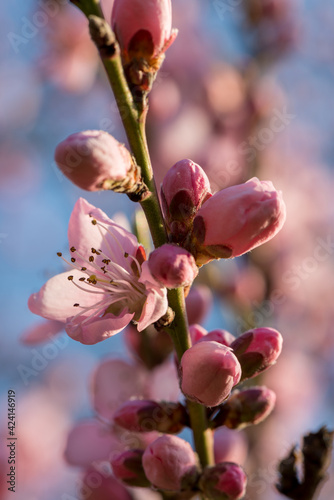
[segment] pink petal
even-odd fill
[[[113,434],[111,432],[110,428],[96,420],[86,420],[88,421],[79,422],[69,433],[65,451],[65,457],[68,463],[72,465],[86,466],[97,460],[108,460],[109,456],[112,451],[117,451],[121,452],[123,447]]]
[[[91,254],[91,247],[101,251],[106,255],[94,256],[96,262],[100,267],[103,265],[102,260],[106,257],[130,271],[132,260],[125,257],[125,254],[135,255],[138,247],[138,243],[136,237],[121,227],[116,224],[101,210],[88,203],[85,199],[79,198],[75,205],[70,218],[68,230],[68,237],[70,248],[73,246],[76,250],[73,255],[81,265],[88,267],[87,262]],[[104,228],[92,224],[93,218],[102,224]],[[78,257],[79,253],[83,258]]]
[[[161,401],[178,401],[181,393],[179,385],[179,380],[175,363],[171,360],[169,360],[164,363],[160,365],[150,372],[151,376],[148,381],[148,390],[149,398],[154,400]]]
[[[122,330],[129,324],[135,313],[129,313],[126,308],[118,317],[111,314],[107,314],[102,317],[94,317],[86,323],[82,323],[82,317],[75,323],[71,323],[70,317],[67,323],[65,329],[69,336],[83,344],[90,345],[100,342],[118,333]]]
[[[26,330],[22,335],[20,339],[21,342],[28,345],[32,344],[37,344],[48,340],[59,333],[64,327],[64,323],[58,321],[52,320],[48,320],[41,323],[37,324]]]
[[[146,372],[139,366],[135,366],[125,361],[118,359],[110,359],[100,364],[94,374],[91,386],[92,386],[93,407],[99,415],[110,420],[113,418],[114,411],[123,403],[132,397],[140,398],[145,396],[145,389],[147,378]]]
[[[168,306],[167,293],[167,289],[162,289],[158,291],[152,288],[150,291],[148,288],[148,293],[137,327],[138,331],[141,331],[161,318],[167,311]]]
[[[74,276],[74,281],[81,277],[82,273],[76,270],[69,272],[62,273],[53,277],[45,283],[38,293],[34,293],[29,297],[28,304],[30,311],[47,319],[65,322],[68,318],[73,316],[79,312],[77,308],[73,306],[76,302],[84,307],[90,306],[102,299],[100,295],[91,294],[77,288],[72,282],[67,279],[70,275]],[[80,282],[80,286],[92,290],[86,284]]]

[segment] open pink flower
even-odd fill
[[[72,255],[70,264],[73,268],[71,272],[62,273],[50,279],[38,292],[30,296],[28,304],[31,311],[45,318],[64,322],[66,331],[70,337],[84,344],[95,344],[119,332],[133,320],[137,322],[139,331],[158,320],[167,310],[166,289],[151,276],[147,264],[144,250],[134,236],[108,218],[104,212],[91,205],[80,197],[75,206],[70,219],[68,233],[69,244]]]

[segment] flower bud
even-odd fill
[[[271,413],[274,408],[276,400],[276,394],[265,386],[260,386],[258,387],[253,387],[240,391],[235,391],[226,403],[222,405],[221,409],[214,419],[215,425],[219,426],[223,425],[231,429],[241,429],[252,424],[257,424],[261,422]]]
[[[177,433],[182,430],[187,420],[187,412],[181,403],[163,402],[159,403],[149,400],[130,400],[121,406],[114,414],[114,421],[122,427],[130,431],[137,432],[147,432],[158,431],[164,433]]]
[[[193,324],[189,326],[189,332],[192,344],[192,345],[196,343],[204,337],[206,337],[207,333],[208,333],[206,329],[200,325],[196,324]]]
[[[157,488],[169,491],[178,491],[190,489],[197,479],[198,475],[198,469],[197,458],[189,443],[176,436],[164,435],[156,440],[147,447],[143,456],[143,466],[147,477],[153,485]]]
[[[204,336],[199,339],[198,342],[209,341],[214,341],[229,347],[235,339],[235,337],[229,332],[223,329],[216,329],[211,331]]]
[[[271,328],[257,328],[246,332],[237,338],[230,346],[239,361],[242,368],[242,380],[253,377],[265,370],[275,363],[281,352],[283,339],[279,332]]]
[[[130,193],[136,189],[140,183],[140,176],[139,171],[126,147],[118,142],[115,138],[106,132],[94,130],[76,133],[71,135],[57,146],[55,153],[55,160],[62,173],[72,181],[77,186],[88,191],[94,191],[110,189],[117,191]]]
[[[197,323],[201,323],[208,313],[212,305],[213,299],[212,293],[209,287],[205,285],[201,284],[192,287],[186,299],[186,307],[188,322],[191,325]]]
[[[111,23],[117,39],[121,48],[122,57],[126,76],[130,86],[136,86],[145,91],[150,90],[154,77],[155,72],[159,69],[164,57],[164,53],[176,38],[177,30],[171,30],[171,24],[172,20],[171,13],[171,4],[170,0],[126,0],[115,0],[112,12]]]
[[[210,341],[199,342],[186,351],[181,359],[180,372],[181,370],[181,389],[188,398],[209,407],[213,407],[222,403],[229,395],[234,385],[239,382],[241,374],[241,368],[237,359],[230,348],[217,342]]]
[[[214,466],[205,468],[201,477],[199,485],[204,495],[212,500],[239,500],[245,495],[247,479],[243,469],[238,465],[232,462],[224,462]]]
[[[246,460],[248,453],[248,442],[243,432],[232,430],[224,426],[221,426],[214,431],[214,455],[215,463],[226,462],[234,462],[242,465]]]
[[[177,288],[183,286],[190,285],[196,277],[198,273],[198,269],[193,256],[186,250],[175,245],[169,244],[165,244],[156,249],[150,254],[148,262],[149,268],[154,278],[169,289]]]
[[[144,451],[137,449],[132,449],[124,452],[120,454],[114,455],[111,460],[111,464],[115,477],[120,480],[124,483],[130,486],[146,487],[150,486],[150,482],[146,477],[142,463],[142,459]]]
[[[173,241],[180,242],[186,235],[191,227],[194,218],[198,210],[205,201],[211,197],[210,184],[206,174],[200,166],[188,159],[185,159],[178,162],[168,171],[163,180],[161,190],[161,195],[163,208],[169,230],[171,234]]]
[[[195,217],[191,243],[189,248],[196,257],[197,264],[201,265],[215,258],[227,258],[239,256],[268,241],[276,235],[283,226],[286,216],[286,211],[281,192],[276,191],[272,183],[268,181],[260,181],[255,177],[245,183],[227,188],[218,192],[203,204]]]
[[[80,494],[79,492],[74,496],[67,496],[67,498],[72,498],[76,500],[108,500],[112,499],[123,500],[133,500],[132,496],[125,486],[115,478],[112,474],[111,468],[107,462],[97,461],[94,465],[96,466],[90,466],[86,469],[83,477],[79,484],[80,484]],[[62,498],[66,498],[66,494],[64,494]]]

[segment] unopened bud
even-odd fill
[[[120,480],[124,483],[130,486],[146,487],[150,486],[150,482],[146,477],[142,463],[143,450],[136,449],[132,449],[124,452],[120,454],[114,455],[111,460],[111,464],[113,471],[115,477]]]
[[[208,333],[206,329],[200,325],[196,324],[192,324],[189,328],[189,332],[192,344],[192,345],[196,343],[200,340],[208,334],[206,333]]]
[[[224,462],[213,466],[205,468],[199,482],[200,488],[204,495],[212,500],[239,500],[245,495],[247,479],[243,469],[238,465],[232,462]]]
[[[111,189],[117,192],[123,192],[129,194],[137,193],[145,190],[144,186],[141,180],[140,170],[135,163],[126,147],[120,143],[112,136],[104,131],[92,130],[76,133],[71,135],[57,146],[55,153],[55,160],[59,168],[63,173],[67,177],[77,186],[88,191],[94,191]]]
[[[170,289],[177,288],[183,286],[190,285],[198,274],[198,270],[193,256],[186,250],[176,245],[169,244],[165,244],[156,249],[150,254],[148,262],[149,268],[154,278],[165,286]]]
[[[213,407],[219,405],[229,396],[232,389],[240,380],[241,372],[240,364],[231,349],[219,343],[211,341],[203,341],[194,345],[183,354],[180,365],[181,389],[188,398],[209,407]]]
[[[249,425],[261,423],[271,412],[274,408],[276,400],[276,394],[265,386],[260,386],[258,387],[253,387],[240,391],[235,391],[231,396],[226,403],[223,404],[221,409],[214,419],[215,425],[219,426],[223,425],[231,429],[241,429]]]
[[[155,487],[163,490],[172,491],[181,491],[189,489],[196,483],[198,476],[198,461],[196,456],[189,443],[176,436],[164,435],[156,440],[147,447],[144,453],[142,462],[146,476]]]
[[[208,313],[212,305],[213,299],[212,293],[209,287],[205,285],[201,284],[192,287],[186,299],[186,310],[189,324],[201,323]]]
[[[156,431],[164,433],[177,433],[182,430],[188,419],[186,410],[181,403],[165,402],[158,403],[150,400],[130,400],[121,406],[114,414],[114,421],[122,427],[130,431],[137,432],[149,432]]]
[[[235,337],[229,332],[223,329],[216,329],[211,331],[204,336],[198,340],[198,342],[209,341],[214,341],[229,347],[235,339]]]
[[[227,188],[218,192],[203,204],[195,217],[191,242],[186,246],[196,257],[197,264],[202,265],[213,259],[237,257],[268,241],[274,237],[283,226],[286,216],[285,206],[281,192],[276,191],[272,183],[254,178],[245,183]]]
[[[171,11],[171,4],[170,0],[152,0],[144,2],[141,0],[115,0],[112,12],[111,24],[121,48],[122,57],[126,75],[130,86],[138,87],[144,91],[150,90],[156,72],[159,68],[164,58],[164,53],[168,47],[172,44],[176,37],[178,31],[171,29],[172,16]]]
[[[278,331],[271,328],[257,328],[246,332],[236,339],[230,346],[240,363],[242,370],[242,375],[241,380],[253,377],[264,371],[275,363],[281,352],[283,340],[281,335]]]
[[[185,159],[178,162],[168,171],[163,180],[161,191],[162,203],[168,227],[174,242],[180,242],[186,236],[192,225],[193,220],[198,210],[205,201],[211,197],[210,184],[206,174],[200,166],[188,159]]]

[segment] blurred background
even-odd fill
[[[207,329],[226,328],[235,335],[256,326],[273,326],[284,336],[284,350],[278,364],[260,379],[278,394],[277,408],[268,421],[236,438],[249,480],[248,500],[277,500],[282,497],[274,490],[277,463],[302,435],[325,424],[333,429],[334,345],[334,226],[333,192],[334,74],[334,4],[329,0],[173,0],[173,26],[180,30],[158,75],[150,99],[148,134],[158,186],[169,168],[179,159],[190,158],[206,170],[214,191],[245,181],[255,175],[264,180],[272,180],[276,188],[282,190],[288,212],[287,224],[274,240],[243,258],[211,264],[202,269],[197,282],[211,306],[202,323]],[[56,335],[57,325],[46,325],[28,311],[27,298],[49,278],[64,269],[55,252],[67,252],[67,224],[75,201],[81,195],[116,219],[132,224],[135,205],[122,195],[113,193],[87,193],[72,185],[57,169],[52,155],[57,144],[72,133],[88,129],[104,129],[126,143],[111,91],[87,32],[87,24],[82,14],[65,0],[13,0],[2,5],[0,21],[0,245],[1,287],[0,386],[2,434],[7,437],[7,390],[15,389],[17,402],[18,468],[16,498],[32,500],[85,498],[80,490],[82,469],[66,464],[63,458],[68,433],[76,420],[94,415],[89,388],[92,372],[105,356],[129,358],[122,333],[96,346],[84,346],[70,339],[61,331]],[[333,477],[324,486],[318,499],[332,500],[334,491]],[[1,478],[7,474],[7,448],[1,444],[0,457]],[[3,479],[0,485],[0,499],[12,498]],[[109,19],[112,1],[104,1],[105,16]],[[39,343],[42,331],[46,340]]]

